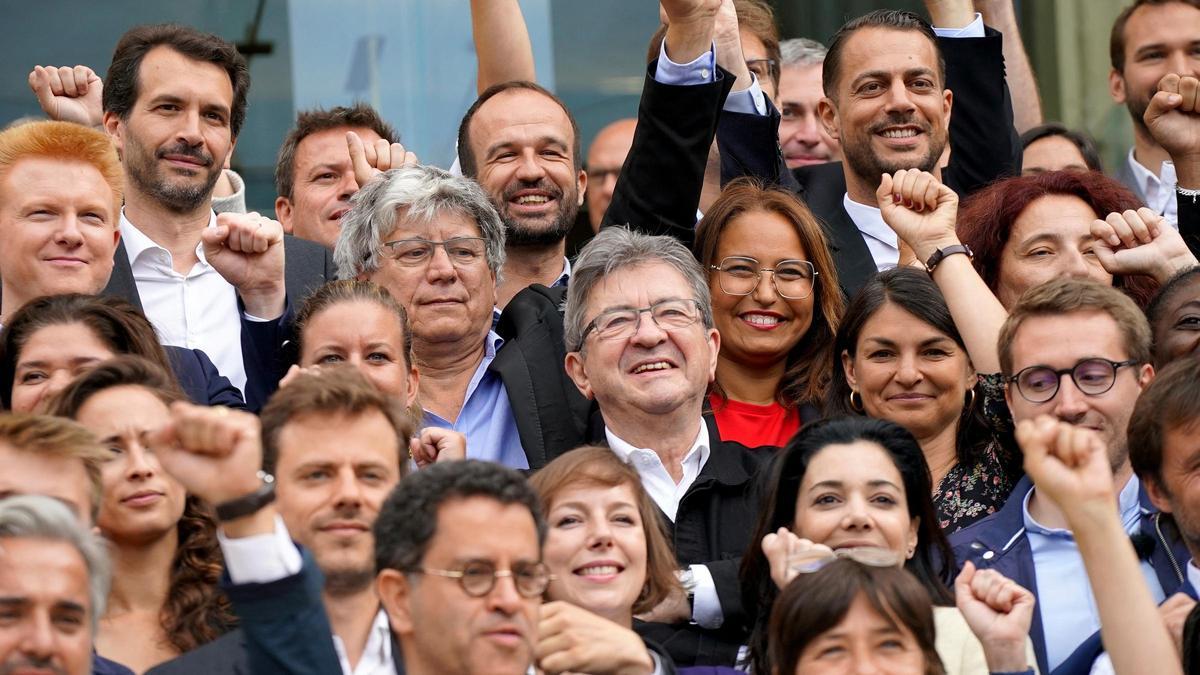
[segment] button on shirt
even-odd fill
[[[386,612],[380,608],[371,627],[367,642],[356,666],[352,668],[341,637],[333,634],[333,643],[344,675],[395,675],[396,671],[392,651],[390,624]]]
[[[1174,165],[1172,161],[1163,161],[1160,170],[1158,177],[1134,158],[1134,149],[1130,149],[1127,161],[1138,187],[1144,196],[1147,206],[1163,216],[1174,228],[1178,229],[1178,214],[1176,196],[1176,189],[1177,179]]]
[[[711,453],[707,426],[701,420],[698,434],[691,448],[681,461],[682,479],[676,483],[655,451],[651,449],[637,448],[618,437],[606,427],[605,433],[609,446],[616,455],[637,470],[644,488],[656,504],[671,521],[675,522],[681,500],[698,477]],[[724,621],[712,574],[704,564],[689,565],[693,578],[693,621],[705,628],[718,628]]]
[[[207,263],[200,244],[196,250],[199,261],[185,274],[174,271],[171,253],[157,244],[130,222],[122,211],[120,230],[144,312],[156,331],[162,344],[203,350],[218,368],[239,390],[245,391],[247,378],[241,347],[241,320],[235,288]],[[209,227],[215,227],[216,217],[214,212],[210,217]]]
[[[1041,614],[1049,668],[1056,669],[1085,640],[1100,628],[1098,611],[1077,546],[1070,530],[1048,528],[1036,522],[1029,512],[1029,500],[1033,493],[1032,489],[1024,498],[1023,519],[1033,558],[1037,586],[1038,610]],[[1137,533],[1141,512],[1139,501],[1139,480],[1132,476],[1119,494],[1118,503],[1120,516],[1126,532]],[[1156,603],[1163,601],[1164,594],[1153,568],[1147,561],[1141,561],[1141,570]]]
[[[469,382],[462,407],[456,420],[452,423],[427,410],[424,415],[424,425],[459,431],[467,437],[467,458],[491,461],[516,469],[529,469],[528,460],[520,440],[514,416],[504,383],[497,374],[487,370],[504,341],[495,331],[489,331],[485,341],[484,357]]]

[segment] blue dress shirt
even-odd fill
[[[1051,669],[1057,668],[1077,647],[1100,628],[1098,611],[1079,552],[1071,532],[1066,529],[1048,528],[1036,522],[1029,513],[1029,499],[1034,494],[1032,489],[1026,496],[1023,507],[1024,524],[1031,549],[1037,583],[1038,610],[1041,614],[1048,664]],[[1133,475],[1119,494],[1118,503],[1120,515],[1125,530],[1131,534],[1137,532],[1141,510],[1139,502],[1139,480]],[[1152,566],[1146,561],[1141,561],[1141,572],[1157,604],[1164,599],[1164,593]]]
[[[505,340],[490,330],[485,340],[485,353],[467,388],[463,405],[456,420],[452,423],[427,410],[424,415],[424,425],[454,430],[464,434],[467,439],[467,458],[496,462],[515,469],[529,469],[528,459],[521,443],[513,412],[505,386],[499,376],[487,369]]]

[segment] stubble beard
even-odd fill
[[[215,185],[220,176],[221,170],[211,171],[212,159],[201,152],[181,146],[170,148],[170,152],[190,155],[208,163],[209,172],[203,183],[173,184],[164,175],[157,163],[160,155],[168,151],[150,152],[138,142],[130,138],[125,147],[125,165],[126,173],[139,191],[175,213],[187,213],[195,210],[205,203],[210,202]],[[196,170],[203,171],[204,167]]]

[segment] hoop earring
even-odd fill
[[[856,412],[860,413],[864,413],[864,407],[861,395],[857,390],[851,390],[848,396],[849,407]],[[856,396],[858,397],[856,402]]]
[[[976,393],[974,388],[968,389],[967,396],[965,406],[965,411],[968,413],[972,412],[974,406],[976,402]]]

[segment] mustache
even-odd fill
[[[182,155],[196,160],[206,166],[210,166],[213,162],[212,156],[198,147],[191,146],[184,142],[180,142],[170,147],[160,149],[156,154],[156,159],[162,159],[167,155]]]
[[[922,131],[927,133],[931,131],[931,126],[927,120],[920,119],[911,113],[904,113],[893,111],[888,111],[886,119],[874,123],[868,128],[871,134],[877,133],[889,127],[901,125],[918,126]]]
[[[0,675],[8,675],[19,670],[34,668],[48,670],[56,675],[67,675],[66,671],[61,665],[54,663],[53,657],[40,658],[25,656],[17,656],[0,665]]]
[[[369,532],[372,531],[373,523],[362,516],[362,509],[356,506],[338,508],[333,511],[318,518],[314,522],[314,526],[319,529],[327,526],[333,522],[340,522],[360,524]]]
[[[503,195],[504,202],[510,201],[519,191],[534,189],[547,193],[556,200],[560,200],[563,194],[562,190],[552,181],[546,178],[543,178],[536,181],[527,181],[521,180],[513,182],[506,186]]]

